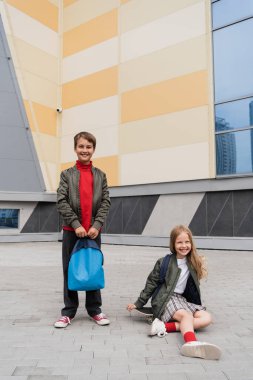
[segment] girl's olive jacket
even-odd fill
[[[81,226],[81,213],[80,200],[79,185],[80,173],[75,164],[75,166],[65,170],[61,173],[59,186],[57,190],[57,208],[63,219],[63,223],[65,226],[69,226],[75,229]],[[93,188],[92,211],[92,218],[91,225],[99,231],[102,226],[108,213],[111,202],[110,201],[106,176],[104,172],[97,168],[92,166],[93,180]]]
[[[154,317],[160,319],[164,311],[167,304],[173,293],[177,283],[181,270],[178,266],[176,256],[174,253],[171,256],[166,274],[165,280],[156,296],[152,300],[151,298],[151,303]],[[160,271],[161,266],[163,258],[162,256],[156,263],[153,269],[149,275],[146,282],[145,288],[141,292],[139,297],[135,303],[136,307],[139,308],[143,307],[148,301],[156,289],[159,283]],[[184,293],[182,294],[188,302],[194,303],[201,306],[201,299],[200,292],[199,283],[196,272],[192,265],[187,261],[187,263],[190,273]]]

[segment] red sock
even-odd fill
[[[195,335],[194,332],[188,331],[190,332],[186,332],[183,337],[184,337],[185,342],[187,343],[192,341],[196,341],[197,340]]]
[[[168,322],[170,323],[165,323],[166,331],[166,332],[170,333],[168,332],[174,332],[178,331],[176,329],[176,323],[174,322]]]

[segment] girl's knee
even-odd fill
[[[183,309],[178,310],[173,316],[173,320],[174,319],[180,322],[181,320],[186,318],[189,319],[193,319],[193,315],[188,311]]]
[[[200,310],[202,311],[198,311],[194,314],[194,318],[202,319],[200,320],[203,322],[203,326],[207,326],[212,323],[212,317],[210,313],[204,310]]]
[[[212,317],[210,313],[205,311],[205,318],[206,322],[208,325],[212,323]]]

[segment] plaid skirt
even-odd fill
[[[183,309],[188,311],[192,313],[193,315],[196,311],[205,310],[207,309],[204,306],[191,303],[187,302],[186,298],[182,296],[183,295],[177,293],[173,293],[170,299],[165,308],[165,310],[161,317],[162,322],[167,322],[172,319],[173,319],[173,316],[177,310]]]

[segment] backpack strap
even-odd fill
[[[158,285],[156,289],[154,291],[152,295],[152,300],[155,298],[159,291],[162,285],[165,281],[166,274],[168,267],[171,255],[172,254],[168,254],[163,258],[162,263],[160,269]]]
[[[163,258],[162,263],[160,270],[159,284],[163,284],[165,280],[166,274],[168,267],[170,259],[171,254],[168,254]]]

